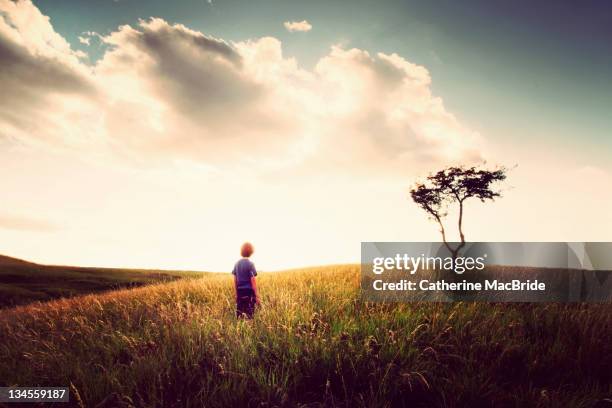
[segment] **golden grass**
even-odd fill
[[[239,321],[235,318],[232,276],[215,274],[193,279],[25,306],[0,311],[0,385],[72,386],[73,400],[80,399],[83,406],[256,406],[263,405],[292,406],[302,404],[336,406],[589,406],[611,395],[612,351],[609,340],[612,331],[610,305],[508,304],[373,304],[359,300],[359,266],[347,265],[262,274],[258,279],[263,304],[254,321]]]

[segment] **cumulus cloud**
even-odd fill
[[[287,152],[295,138],[299,138],[301,130],[293,110],[276,90],[280,84],[270,82],[266,76],[264,63],[248,67],[245,58],[252,62],[266,59],[261,54],[276,60],[267,60],[276,70],[280,67],[282,57],[269,52],[267,45],[274,40],[263,39],[240,46],[191,30],[181,25],[170,25],[159,18],[139,22],[138,27],[124,26],[102,39],[111,47],[95,68],[96,81],[107,90],[105,131],[115,146],[152,154],[177,155],[216,163],[228,160],[238,160],[246,154],[257,154],[270,160]]]
[[[284,27],[290,32],[307,32],[311,30],[312,29],[312,25],[306,20],[301,20],[303,21],[287,21],[283,23]]]
[[[345,151],[344,159],[376,166],[401,168],[411,164],[414,169],[420,163],[429,166],[435,163],[479,160],[478,135],[465,127],[450,113],[445,109],[442,99],[432,95],[430,74],[424,67],[411,63],[398,55],[379,53],[374,55],[362,50],[333,47],[330,54],[320,60],[315,69],[321,92],[325,96],[326,112],[324,123],[330,135],[329,154],[335,151]]]
[[[330,165],[396,171],[420,164],[477,159],[479,155],[479,137],[460,123],[431,92],[431,78],[426,68],[412,63],[397,54],[371,54],[365,50],[334,47],[310,70],[302,69],[296,60],[283,55],[281,41],[271,37],[235,42],[229,42],[155,17],[132,25],[124,25],[99,39],[108,47],[102,58],[92,68],[81,62],[82,55],[72,49],[31,2],[0,0],[1,19],[0,24],[0,85],[18,100],[0,102],[0,135],[14,139],[55,143],[143,160],[185,159],[208,165],[256,168],[276,168],[299,165],[320,168]],[[297,26],[311,26],[305,20]]]
[[[62,126],[48,107],[65,104],[79,96],[94,97],[95,89],[87,68],[79,60],[85,55],[71,49],[70,45],[58,34],[54,31],[47,18],[29,1],[20,1],[0,0],[0,84],[5,96],[0,101],[0,120],[2,124],[0,137],[15,136],[21,133],[37,133],[37,138],[45,138],[52,132]],[[45,132],[38,133],[43,128]]]

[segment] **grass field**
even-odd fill
[[[334,406],[497,407],[605,407],[612,396],[612,310],[608,304],[494,304],[472,303],[440,304],[374,304],[359,301],[359,266],[347,265],[262,274],[258,279],[263,305],[253,322],[235,320],[232,281],[230,275],[215,275],[7,309],[0,311],[0,385],[38,385],[71,386],[73,406],[98,407]]]
[[[0,255],[0,308],[30,303],[34,301],[42,301],[90,293],[94,293],[127,287],[135,287],[158,282],[170,281],[186,277],[200,276],[198,272],[101,268],[90,268],[63,266],[51,266],[38,264]]]

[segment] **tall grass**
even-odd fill
[[[71,386],[73,404],[90,407],[269,406],[498,406],[592,406],[612,396],[612,322],[610,305],[506,304],[459,303],[455,304],[375,304],[359,300],[359,267],[350,265],[265,274],[258,278],[263,305],[253,321],[236,321],[231,277],[219,275],[21,307],[0,311],[0,385]]]

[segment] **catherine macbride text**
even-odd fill
[[[464,280],[461,282],[454,282],[421,280],[417,283],[409,280],[401,280],[397,282],[385,282],[381,280],[375,280],[372,285],[374,290],[379,291],[414,291],[418,290],[425,291],[479,291],[483,290],[488,291],[492,290],[499,291],[546,291],[546,286],[544,282],[527,280],[528,281],[513,280],[509,282],[504,282],[497,280],[485,280],[484,284],[480,282],[469,282]]]
[[[485,267],[485,262],[486,254],[480,257],[459,257],[455,258],[449,257],[434,257],[422,255],[417,257],[406,254],[397,254],[393,257],[377,257],[373,259],[373,273],[379,275],[388,270],[405,271],[411,274],[415,274],[418,270],[444,270],[449,271],[453,270],[456,274],[461,274],[467,271],[475,270],[482,271]]]

